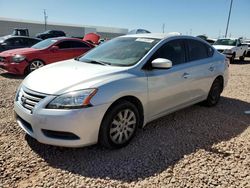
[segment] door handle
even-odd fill
[[[186,79],[190,77],[190,74],[185,72],[182,76],[182,77]]]

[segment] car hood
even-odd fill
[[[22,55],[30,53],[32,53],[39,50],[40,49],[28,48],[20,48],[18,49],[8,50],[1,53],[1,56],[12,56],[17,54]]]
[[[225,50],[226,49],[230,49],[234,48],[234,46],[222,45],[214,45],[212,46],[216,49],[220,49]]]
[[[45,66],[35,71],[28,75],[23,82],[23,86],[31,90],[42,93],[46,94],[57,95],[68,92],[73,91],[90,88],[94,88],[107,81],[107,80],[114,79],[114,77],[118,77],[119,73],[123,72],[127,72],[127,67],[108,66],[103,65],[80,62],[72,59]]]

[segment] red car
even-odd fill
[[[24,48],[12,50],[5,51],[0,54],[0,67],[10,73],[20,75],[26,74],[31,72],[47,64],[53,63],[55,62],[73,58],[85,53],[95,46],[79,39],[62,37],[60,38],[52,38],[44,40],[34,45],[30,48]]]

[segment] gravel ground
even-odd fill
[[[121,150],[107,150],[97,145],[85,148],[75,149],[57,147],[41,144],[28,136],[18,127],[13,117],[13,101],[15,92],[22,79],[0,72],[0,89],[1,93],[0,106],[0,187],[204,187],[236,187],[250,187],[250,115],[243,114],[245,110],[250,110],[250,59],[243,64],[238,61],[230,66],[230,80],[217,107],[207,108],[197,105],[187,108],[157,120],[147,125],[144,129],[139,131],[133,142]]]

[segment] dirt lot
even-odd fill
[[[229,84],[224,91],[220,103],[215,108],[207,108],[197,105],[190,107],[167,116],[153,122],[140,131],[130,145],[120,150],[107,150],[98,146],[77,149],[61,148],[41,144],[28,136],[17,126],[13,117],[13,103],[15,92],[22,79],[0,72],[0,146],[0,187],[136,187],[228,187],[250,187],[250,114],[246,115],[243,111],[250,110],[250,59],[244,63],[237,61],[230,66],[230,77]]]

